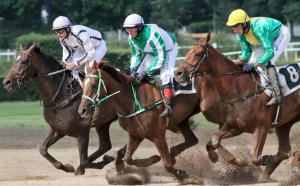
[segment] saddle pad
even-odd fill
[[[281,91],[283,96],[286,96],[294,92],[300,88],[300,63],[297,63],[293,64],[289,64],[284,66],[276,67],[276,68],[278,75],[280,87],[281,87]],[[258,71],[261,80],[262,86],[267,86],[267,82],[269,81],[265,71],[264,71],[260,68],[259,67]],[[269,97],[272,93],[270,89],[266,89],[265,92]]]
[[[196,78],[192,77],[192,80],[186,83],[182,84],[176,82],[175,78],[173,78],[173,82],[174,88],[173,87],[174,94],[175,96],[181,94],[192,94],[197,93],[195,87],[195,79]],[[159,77],[160,76],[155,76],[151,78],[155,81],[154,82],[155,86],[159,87],[161,90],[162,86],[161,81]]]
[[[181,94],[192,94],[196,93],[195,86],[195,80],[194,76],[193,76],[191,81],[187,82],[188,83],[181,84],[175,81],[175,79],[173,79],[174,89],[174,94],[175,96]]]

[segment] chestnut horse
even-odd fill
[[[258,86],[259,78],[257,74],[249,73],[243,73],[240,67],[235,64],[208,44],[210,37],[209,33],[206,41],[193,46],[186,56],[185,60],[175,72],[176,81],[181,82],[185,82],[189,80],[189,76],[196,75],[197,77],[198,92],[201,96],[200,105],[200,109],[206,119],[212,122],[222,124],[219,130],[213,137],[207,148],[211,150],[218,148],[222,139],[228,138],[239,135],[244,132],[256,134],[256,143],[253,150],[252,162],[257,165],[265,165],[266,169],[260,175],[260,180],[267,180],[280,163],[289,157],[289,153],[291,149],[289,135],[292,125],[300,119],[300,91],[298,90],[283,99],[281,106],[282,108],[277,126],[272,124],[277,110],[277,106],[265,106],[269,98],[263,91],[263,87]],[[268,131],[271,127],[275,127],[275,129],[279,144],[278,151],[276,155],[261,157]],[[227,151],[225,151],[228,161],[240,165],[244,164]],[[216,160],[216,157],[211,158]]]
[[[199,101],[199,97],[197,94],[187,95],[180,95],[174,98],[174,103],[173,114],[171,118],[159,117],[160,114],[163,110],[163,104],[157,104],[156,106],[152,105],[163,99],[159,90],[159,89],[153,85],[148,83],[143,83],[139,85],[133,82],[129,76],[123,74],[107,64],[101,63],[98,67],[95,63],[92,67],[88,67],[86,70],[87,75],[83,83],[83,97],[78,110],[81,115],[85,115],[89,112],[93,112],[93,105],[95,105],[96,98],[102,100],[108,96],[119,116],[119,123],[122,128],[127,131],[129,135],[129,139],[125,156],[125,162],[130,165],[135,165],[140,166],[140,162],[132,161],[132,156],[135,151],[144,138],[148,139],[154,143],[163,161],[166,170],[173,174],[178,178],[184,178],[186,175],[184,171],[174,169],[173,164],[176,156],[184,150],[198,143],[198,140],[189,127],[188,118],[198,112],[197,102]],[[177,127],[184,136],[185,142],[176,146],[171,148],[170,153],[166,140],[166,129],[172,129]],[[146,112],[136,113],[140,111],[134,109],[139,107],[146,108]]]
[[[64,71],[62,66],[53,58],[44,54],[33,44],[28,46],[29,48],[21,52],[12,65],[10,70],[3,82],[5,89],[11,92],[26,81],[33,79],[36,83],[43,103],[44,117],[50,128],[49,134],[40,147],[40,154],[58,169],[68,172],[75,172],[75,175],[84,174],[85,170],[84,168],[94,168],[101,169],[105,165],[114,159],[106,158],[103,162],[95,163],[90,163],[111,149],[111,143],[109,133],[110,124],[117,119],[116,112],[109,102],[105,103],[100,107],[105,115],[99,117],[94,123],[95,128],[99,138],[99,147],[92,155],[88,156],[89,133],[91,126],[91,118],[81,118],[77,111],[79,104],[82,91],[80,85],[72,78],[68,72]],[[80,163],[76,171],[72,165],[61,163],[48,153],[48,148],[59,140],[65,136],[66,135],[76,138],[78,142]],[[62,71],[62,73],[54,73]]]

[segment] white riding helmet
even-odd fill
[[[142,25],[144,24],[144,20],[143,19],[140,15],[136,14],[131,14],[127,16],[124,22],[123,27],[125,28],[129,28],[134,27],[138,25]]]
[[[70,22],[69,18],[68,18],[64,16],[60,16],[58,17],[53,21],[53,25],[52,30],[57,30],[62,28],[66,28],[71,26],[71,22]]]

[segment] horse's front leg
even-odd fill
[[[96,131],[98,135],[99,142],[99,146],[97,150],[92,154],[88,157],[87,161],[93,165],[92,162],[101,156],[112,148],[111,142],[110,139],[109,130],[111,123],[112,122],[110,122],[103,125],[97,126],[96,124]],[[94,167],[92,168],[101,169],[106,165],[113,161],[115,158],[111,156],[106,155],[103,157],[103,161],[96,163],[94,163]]]
[[[279,127],[275,128],[276,133],[278,140],[279,147],[278,150],[277,154],[273,155],[269,155],[263,156],[262,161],[261,160],[262,165],[266,166],[266,167],[261,173],[259,177],[259,181],[263,182],[269,180],[270,176],[273,172],[279,165],[282,161],[289,158],[289,154],[291,149],[289,136],[291,127],[292,127],[292,123]]]
[[[178,128],[183,136],[185,141],[184,142],[170,148],[170,153],[173,166],[176,162],[176,161],[175,157],[185,150],[197,144],[198,143],[198,139],[194,134],[189,125],[188,120],[189,119],[186,119],[178,125]]]
[[[81,129],[81,135],[77,137],[78,147],[79,152],[80,164],[77,168],[74,174],[77,175],[83,175],[85,173],[85,169],[83,168],[89,168],[89,162],[87,160],[88,147],[89,139],[89,129]]]
[[[237,157],[236,157],[229,151],[221,145],[221,140],[224,139],[236,136],[242,133],[243,132],[234,128],[233,128],[227,124],[224,124],[217,133],[213,135],[211,140],[207,143],[206,148],[207,149],[210,160],[215,163],[218,159],[218,155],[219,154],[225,161],[231,164],[239,166],[246,166],[246,162]],[[214,150],[218,149],[217,150],[218,154],[214,151]]]
[[[143,140],[143,138],[136,137],[132,135],[129,135],[129,139],[128,141],[127,148],[124,160],[127,164],[132,165],[143,167],[146,167],[156,163],[161,159],[158,155],[154,155],[148,158],[144,159],[134,159],[133,161],[132,156],[134,152],[135,152],[139,145]]]
[[[268,129],[263,126],[260,126],[256,131],[255,133],[256,143],[253,149],[252,158],[252,163],[257,166],[261,165],[261,156],[263,149],[264,146],[266,141]]]
[[[187,175],[185,171],[176,169],[174,167],[172,164],[168,147],[165,136],[165,133],[164,135],[160,134],[159,136],[159,134],[155,137],[154,137],[153,141],[157,148],[163,161],[165,169],[172,174],[177,178],[179,179],[183,179],[187,177]]]
[[[60,134],[56,133],[53,129],[50,129],[50,131],[47,137],[42,144],[39,149],[41,155],[47,159],[55,168],[60,169],[66,172],[75,172],[75,170],[73,166],[69,164],[63,164],[55,159],[55,158],[48,153],[48,149],[51,145],[55,144],[58,140],[65,136],[65,135]]]

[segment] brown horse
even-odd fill
[[[197,94],[187,95],[180,95],[176,97],[174,101],[173,116],[169,119],[159,116],[163,109],[163,105],[159,105],[152,107],[151,105],[162,98],[161,94],[158,88],[151,84],[143,83],[141,85],[133,84],[131,78],[126,75],[119,72],[111,66],[101,63],[98,67],[95,63],[93,67],[86,69],[87,74],[83,84],[83,97],[78,110],[81,115],[85,115],[93,110],[94,101],[90,98],[96,98],[103,99],[105,95],[109,97],[119,116],[119,123],[122,128],[127,131],[129,135],[129,139],[125,156],[125,162],[130,165],[135,165],[139,166],[144,163],[132,160],[132,156],[135,151],[144,138],[148,139],[154,143],[159,152],[167,171],[179,178],[182,178],[186,176],[184,171],[174,169],[173,164],[175,159],[170,159],[176,156],[184,150],[198,143],[198,140],[189,127],[188,122],[188,118],[198,112],[197,102],[199,101],[199,97]],[[174,147],[169,151],[165,136],[167,128],[172,129],[176,127],[179,129],[184,136],[185,142]],[[152,108],[144,112],[129,117],[125,117],[135,112],[135,107],[140,107],[135,103],[138,99],[143,108],[148,108],[148,106]],[[132,93],[134,89],[136,94]],[[135,100],[135,94],[138,97]]]
[[[90,163],[111,149],[111,143],[109,133],[110,124],[117,119],[116,113],[115,111],[109,102],[105,103],[100,107],[104,114],[97,119],[94,123],[99,139],[99,147],[93,154],[88,157],[89,132],[91,127],[91,118],[81,118],[77,111],[82,91],[80,85],[65,71],[63,69],[61,65],[51,57],[44,54],[34,45],[30,45],[28,49],[21,52],[20,54],[12,65],[10,71],[3,82],[6,90],[12,91],[26,81],[33,79],[36,83],[40,93],[44,109],[44,117],[50,128],[49,134],[40,147],[40,153],[52,164],[58,169],[68,172],[75,172],[76,175],[85,173],[85,168],[94,168],[101,169],[105,165],[113,160],[110,158],[98,163]],[[66,135],[77,138],[79,150],[80,164],[76,170],[76,173],[73,166],[68,164],[63,164],[48,153],[48,148]],[[48,73],[64,71],[61,73],[54,73],[51,75]]]
[[[269,98],[263,91],[263,87],[259,87],[256,82],[260,82],[258,75],[250,73],[243,73],[240,67],[235,64],[208,44],[210,37],[209,33],[205,43],[199,43],[193,46],[186,56],[185,60],[175,72],[175,77],[178,82],[185,82],[189,80],[189,76],[195,74],[197,77],[198,92],[201,96],[200,105],[200,109],[208,121],[222,124],[219,130],[213,137],[210,143],[207,147],[210,151],[218,148],[222,139],[236,136],[244,132],[252,133],[256,133],[256,145],[255,143],[252,159],[253,163],[257,165],[266,165],[266,169],[261,173],[260,178],[262,181],[268,179],[272,173],[283,160],[288,158],[291,149],[289,135],[292,125],[300,119],[300,90],[297,91],[284,98],[281,106],[282,108],[278,124],[274,126],[272,123],[277,110],[277,106],[265,106]],[[267,133],[271,127],[276,127],[275,129],[279,144],[278,153],[272,156],[264,156],[261,160],[261,156],[266,139]],[[223,148],[222,152],[227,156],[227,161],[239,165],[244,164]],[[216,156],[211,158],[216,160]]]

